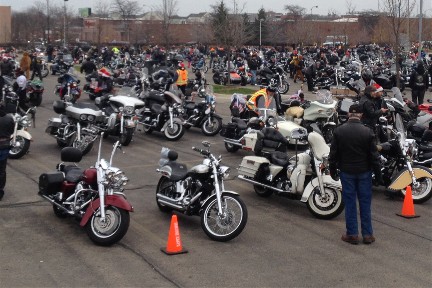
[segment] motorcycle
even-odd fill
[[[336,126],[337,120],[336,108],[338,104],[338,101],[332,99],[331,93],[327,90],[319,90],[317,93],[317,100],[313,101],[309,101],[302,104],[303,107],[295,106],[288,108],[285,114],[289,119],[291,118],[303,127],[308,128],[312,123],[316,123],[318,127],[325,139],[326,143],[330,143],[333,137],[333,133]]]
[[[35,80],[33,81],[29,82],[28,80],[26,89],[28,102],[29,102],[31,106],[40,106],[40,105],[42,101],[42,95],[44,91],[43,81]]]
[[[173,210],[181,212],[187,215],[199,215],[201,219],[201,226],[207,236],[213,240],[222,242],[231,240],[238,236],[244,228],[247,222],[248,214],[246,206],[240,198],[239,194],[235,192],[225,190],[224,184],[224,180],[229,177],[230,169],[229,167],[221,165],[221,157],[216,158],[210,151],[210,143],[206,141],[201,142],[207,149],[191,148],[204,156],[203,164],[197,165],[188,170],[185,164],[177,163],[178,153],[163,147],[161,154],[160,167],[157,171],[162,175],[157,185],[156,194],[156,201],[159,208],[162,212],[170,212]]]
[[[162,132],[168,140],[175,141],[179,139],[183,136],[185,129],[183,125],[184,121],[179,117],[183,114],[182,103],[181,99],[172,92],[166,91],[153,90],[143,96],[143,100],[145,104],[144,110],[140,116],[139,123],[143,125],[143,129],[146,134],[150,134],[155,130]]]
[[[396,195],[399,193],[405,195],[405,188],[412,184],[412,196],[414,204],[424,203],[432,197],[432,170],[419,164],[417,156],[419,149],[415,139],[406,139],[405,129],[403,125],[402,116],[396,115],[395,128],[397,129],[392,130],[394,137],[389,141],[378,145],[378,149],[381,154],[382,173],[385,187],[387,185],[387,191],[391,193],[390,195]]]
[[[106,96],[99,97],[95,99],[95,104],[108,116],[107,123],[103,127],[107,137],[109,135],[120,136],[119,140],[121,145],[125,146],[129,145],[132,140],[138,121],[138,113],[144,106],[144,102],[136,98],[127,96],[120,96],[104,95]]]
[[[122,239],[128,231],[130,219],[129,213],[133,211],[133,207],[127,200],[123,192],[128,180],[123,171],[118,168],[112,166],[112,160],[117,149],[121,147],[118,141],[114,144],[109,162],[101,158],[102,137],[101,136],[97,160],[94,167],[82,169],[75,164],[69,166],[63,162],[80,162],[82,155],[81,151],[72,147],[63,148],[61,152],[61,163],[57,164],[56,171],[41,174],[39,178],[39,195],[53,205],[54,214],[60,218],[73,217],[80,221],[80,226],[84,227],[90,239],[97,245],[106,246],[114,244]]]
[[[70,69],[68,73],[63,74],[59,76],[57,82],[60,84],[57,84],[55,90],[55,94],[59,96],[61,100],[74,103],[80,98],[81,94],[81,90],[79,87],[80,80],[77,77],[72,69]]]
[[[183,108],[184,114],[181,116],[185,119],[183,126],[187,129],[191,127],[201,127],[202,133],[207,136],[213,136],[219,133],[222,128],[222,117],[215,113],[216,99],[211,92],[208,91],[204,88],[198,92],[198,97],[205,99],[201,102],[196,104],[194,101],[187,101],[187,100],[183,102]]]
[[[342,187],[340,181],[334,181],[328,173],[328,154],[330,149],[321,135],[315,132],[307,134],[303,129],[297,129],[292,132],[292,138],[299,140],[306,138],[311,148],[301,153],[297,153],[290,159],[286,153],[277,151],[263,154],[266,156],[245,156],[242,161],[239,167],[239,179],[253,184],[255,192],[262,197],[268,197],[273,194],[299,200],[307,205],[309,211],[316,217],[320,219],[331,219],[337,216],[343,211],[344,207],[342,196]]]
[[[275,68],[274,66],[274,71],[268,67],[265,67],[259,70],[258,70],[256,78],[256,85],[263,86],[267,86],[274,81],[277,85],[277,91],[281,94],[286,94],[289,90],[290,85],[289,84],[284,71],[282,67],[276,66]]]
[[[93,146],[93,144],[101,130],[99,127],[104,121],[104,116],[102,112],[92,104],[86,103],[72,103],[58,100],[53,103],[53,108],[56,113],[61,115],[57,117],[50,118],[45,132],[55,138],[59,147],[64,147],[69,146],[79,149],[83,155],[87,154]]]
[[[51,68],[51,73],[52,75],[56,75],[56,73],[63,74],[68,73],[66,72],[72,68],[73,68],[73,64],[74,62],[73,58],[71,54],[66,54],[55,57],[58,58],[54,60],[55,64],[51,65],[50,70]]]

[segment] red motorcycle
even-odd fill
[[[128,179],[120,169],[112,166],[112,161],[116,150],[121,147],[118,141],[114,144],[109,162],[101,158],[101,146],[103,137],[101,137],[97,161],[94,167],[86,169],[82,169],[74,164],[65,164],[64,162],[79,162],[82,157],[82,153],[79,149],[71,147],[63,148],[61,152],[61,160],[65,161],[58,164],[55,172],[43,173],[39,178],[39,195],[49,202],[53,204],[54,214],[61,219],[70,216],[80,220],[80,226],[85,227],[87,233],[89,237],[95,244],[103,246],[109,246],[121,240],[127,232],[129,226],[130,218],[129,212],[133,212],[133,207],[127,200],[123,191]]]
[[[44,87],[42,81],[38,80],[33,80],[35,81],[27,82],[26,93],[27,91],[27,97],[28,101],[32,107],[34,106],[38,106],[41,104],[42,100],[42,96],[44,91]]]

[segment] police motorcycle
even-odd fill
[[[59,114],[59,117],[50,118],[45,132],[55,138],[59,147],[73,147],[79,149],[82,153],[84,155],[90,151],[93,146],[93,144],[101,131],[100,127],[104,121],[105,117],[102,112],[94,104],[86,103],[74,103],[57,100],[53,104],[53,108],[56,113]]]
[[[139,122],[142,126],[145,133],[150,134],[154,131],[162,132],[167,139],[171,141],[175,141],[181,138],[185,131],[184,122],[181,118],[183,111],[181,99],[176,94],[177,92],[172,87],[172,76],[170,71],[162,69],[151,74],[150,89],[141,93],[140,97],[144,102],[144,108],[140,116]]]
[[[306,140],[311,147],[303,153],[296,153],[292,158],[282,151],[260,151],[261,156],[245,156],[242,161],[238,169],[238,178],[243,181],[253,184],[255,192],[262,197],[268,197],[274,194],[296,200],[299,200],[307,205],[309,211],[316,217],[320,219],[331,219],[336,217],[344,210],[344,204],[342,198],[342,187],[340,181],[334,181],[329,174],[328,163],[328,157],[330,150],[323,137],[318,132],[313,132],[307,133],[303,128],[292,130],[291,138],[297,140]],[[262,148],[257,147],[257,152]]]
[[[118,136],[121,145],[125,146],[129,145],[132,140],[138,121],[140,112],[144,106],[144,102],[137,98],[121,95],[114,96],[112,95],[104,95],[95,99],[95,104],[103,111],[107,118],[105,123],[102,127],[106,137],[110,135]]]
[[[14,130],[11,136],[9,155],[9,158],[14,159],[18,159],[24,156],[29,150],[32,139],[33,141],[31,134],[27,130],[32,124],[35,116],[36,108],[30,108],[26,111],[20,111],[19,106],[18,97],[10,85],[11,80],[6,82],[3,88],[3,101],[5,108],[6,112],[11,114],[14,120]]]
[[[68,147],[61,149],[61,163],[57,164],[56,171],[41,174],[39,178],[39,195],[52,204],[54,214],[59,218],[72,217],[79,221],[79,225],[85,229],[88,236],[96,245],[107,246],[114,244],[121,240],[127,233],[130,221],[129,213],[133,212],[133,208],[123,192],[128,179],[122,170],[113,166],[113,158],[117,149],[121,147],[118,141],[114,144],[109,161],[101,158],[102,137],[101,136],[97,160],[94,166],[86,169],[79,168],[75,163],[80,162],[83,156],[79,149]],[[68,164],[64,162],[74,162],[74,164]]]
[[[159,180],[156,191],[156,202],[160,211],[165,212],[178,211],[190,216],[200,216],[201,220],[201,227],[210,239],[217,241],[223,242],[231,240],[238,236],[243,230],[247,222],[248,214],[245,203],[241,199],[239,194],[225,189],[224,182],[229,176],[230,168],[226,166],[221,165],[221,156],[217,157],[210,152],[210,143],[204,140],[202,143],[206,149],[200,149],[192,146],[193,150],[201,154],[204,158],[203,162],[189,169],[186,165],[177,162],[178,153],[163,147],[161,153],[160,168],[156,170],[162,175]]]
[[[336,110],[339,101],[334,100],[330,91],[326,90],[319,90],[317,93],[317,100],[304,102],[300,107],[300,102],[296,105],[292,103],[290,108],[285,111],[286,118],[292,120],[299,124],[303,127],[308,128],[312,123],[316,123],[325,139],[326,143],[330,143],[333,137],[333,133],[338,121]]]
[[[213,136],[219,133],[222,128],[222,117],[215,113],[216,103],[216,98],[212,92],[212,87],[208,85],[202,88],[197,92],[197,96],[203,100],[197,104],[192,100],[185,100],[183,103],[183,110],[184,112],[182,116],[185,120],[183,125],[187,129],[191,127],[200,127],[203,134],[207,136]]]

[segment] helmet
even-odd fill
[[[372,79],[373,77],[372,72],[368,69],[366,69],[362,71],[361,76],[364,79],[362,80],[368,81]]]
[[[178,68],[184,68],[185,66],[183,62],[179,62],[178,64]]]
[[[101,68],[98,72],[99,75],[103,77],[107,78],[111,77],[111,73],[105,68]]]

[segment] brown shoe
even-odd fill
[[[366,235],[368,236],[364,236],[363,239],[363,243],[366,244],[370,244],[374,242],[375,242],[375,237],[372,235]]]
[[[357,245],[359,242],[359,238],[358,236],[348,235],[344,234],[346,235],[342,235],[341,240],[348,243],[355,245]]]

